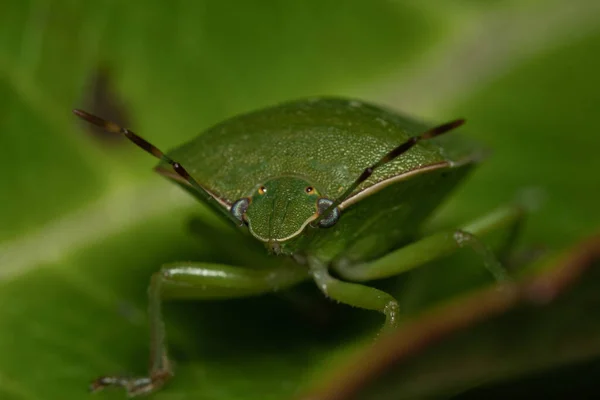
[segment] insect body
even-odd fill
[[[474,235],[515,223],[521,214],[517,208],[503,208],[460,230],[438,233],[407,245],[415,236],[421,223],[477,162],[480,153],[458,137],[439,136],[463,124],[461,119],[432,128],[378,107],[360,102],[334,98],[319,98],[292,102],[236,117],[215,126],[197,138],[166,154],[131,131],[80,110],[74,110],[77,115],[109,131],[122,133],[139,146],[161,160],[156,171],[175,182],[265,244],[267,250],[294,260],[294,265],[247,269],[240,267],[202,263],[183,263],[171,265],[153,275],[149,291],[152,350],[149,376],[138,378],[103,376],[92,383],[93,390],[112,385],[122,386],[132,395],[155,391],[172,376],[161,318],[160,302],[168,298],[238,297],[268,292],[312,278],[325,295],[342,303],[382,312],[386,318],[384,329],[394,328],[397,322],[398,304],[391,295],[358,282],[392,276],[445,255],[465,245],[471,246],[482,255],[486,267],[499,279],[505,278],[504,271],[495,258]],[[330,276],[329,269],[334,269],[341,279]]]

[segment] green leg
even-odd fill
[[[265,250],[264,244],[259,242],[254,238],[249,235],[241,235],[238,227],[229,226],[216,227],[207,222],[203,219],[198,217],[192,217],[189,222],[189,229],[201,239],[202,243],[213,249],[217,250],[219,254],[226,254],[228,258],[227,262],[236,265],[243,265],[251,268],[254,266],[266,267],[271,266],[280,266],[285,259],[280,257],[271,257]],[[235,251],[231,251],[233,243],[235,246]]]
[[[287,264],[293,264],[293,268],[298,264],[294,259],[285,257],[274,257],[266,252],[264,244],[259,242],[253,237],[244,237],[240,234],[239,229],[229,226],[218,228],[199,217],[192,217],[189,222],[189,229],[201,239],[202,243],[216,250],[221,254],[226,254],[228,258],[226,262],[238,265],[250,266],[257,265],[262,268],[267,267],[287,268]],[[292,290],[286,290],[275,293],[275,296],[288,303],[293,307],[307,320],[316,326],[323,325],[328,320],[330,309],[322,304],[328,301],[321,296],[317,297],[308,295],[306,293]],[[235,243],[235,252],[231,251],[231,243]]]
[[[313,278],[320,289],[325,295],[334,300],[353,306],[381,312],[386,316],[384,327],[386,330],[396,327],[398,320],[399,306],[396,300],[390,295],[377,289],[360,284],[345,282],[334,278],[329,274],[327,265],[314,258],[309,257],[307,261]]]
[[[523,209],[518,207],[503,207],[455,231],[437,233],[410,244],[370,263],[359,265],[350,265],[343,263],[339,263],[334,266],[337,273],[344,279],[355,281],[366,281],[394,276],[450,254],[463,247],[470,247],[482,257],[485,266],[499,282],[507,279],[506,272],[493,253],[478,237],[498,229],[507,228],[514,233],[523,215]],[[508,241],[512,241],[514,235],[510,235]]]
[[[161,311],[161,301],[168,299],[195,299],[240,297],[275,291],[286,288],[309,278],[306,268],[286,266],[281,268],[248,269],[226,265],[194,263],[179,263],[166,266],[152,276],[148,291],[151,346],[149,376],[133,378],[118,376],[103,376],[95,380],[90,387],[93,392],[109,386],[119,386],[125,388],[131,397],[152,392],[159,388],[174,375],[167,353],[165,331]]]

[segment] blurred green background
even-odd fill
[[[172,148],[213,124],[238,113],[303,96],[336,95],[359,97],[435,122],[463,116],[469,119],[467,132],[494,152],[441,210],[444,224],[459,225],[511,200],[523,189],[534,188],[544,199],[527,221],[520,248],[564,249],[600,228],[600,137],[596,123],[600,101],[600,4],[597,0],[427,1],[325,1],[127,1],[7,0],[0,5],[0,187],[0,399],[87,399],[86,384],[96,375],[115,372],[144,373],[148,351],[145,312],[147,279],[162,263],[178,260],[219,260],[226,257],[185,229],[191,214],[212,217],[177,188],[151,172],[154,160],[127,143],[92,134],[70,112],[75,106],[119,115],[127,125],[161,148]],[[167,326],[178,375],[155,399],[289,399],[325,382],[328,372],[343,366],[350,354],[370,342],[381,320],[378,315],[314,300],[309,286],[290,302],[274,296],[223,302],[167,305]],[[514,320],[501,322],[525,356],[506,367],[450,389],[435,384],[436,376],[423,372],[413,395],[451,397],[461,392],[478,398],[470,388],[486,384],[485,394],[525,393],[565,382],[577,390],[588,389],[600,373],[600,325],[591,305],[600,303],[588,290],[585,310],[548,306],[557,325],[588,323],[584,338],[561,335],[563,341],[590,339],[576,355],[550,341],[543,362],[526,362],[529,345],[547,336],[546,325],[533,325],[521,344]],[[486,281],[476,258],[460,255],[386,283],[411,315],[418,316],[428,305]],[[329,323],[318,325],[297,308],[307,297],[330,312]],[[431,364],[461,371],[460,357],[448,357],[430,357]],[[485,331],[471,340],[494,347],[494,332]],[[97,395],[103,399],[125,398],[119,390]],[[401,398],[383,383],[382,398]]]

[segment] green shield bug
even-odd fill
[[[422,222],[478,161],[479,151],[454,135],[441,135],[464,124],[460,119],[431,128],[411,119],[363,102],[333,98],[317,98],[291,102],[233,118],[215,126],[196,138],[167,154],[129,130],[80,110],[73,110],[76,115],[110,132],[121,133],[138,146],[161,160],[156,171],[181,186],[264,244],[268,251],[293,260],[280,266],[250,269],[236,266],[186,262],[167,265],[152,276],[149,289],[149,312],[152,351],[148,376],[136,378],[104,375],[93,382],[92,391],[111,386],[123,386],[131,396],[151,392],[162,386],[173,374],[167,353],[160,303],[167,298],[197,298],[238,297],[271,292],[312,278],[326,296],[345,304],[381,312],[385,315],[384,330],[396,327],[399,309],[397,301],[387,293],[360,283],[395,275],[446,255],[463,246],[470,246],[482,256],[484,264],[498,281],[506,278],[504,270],[493,254],[476,237],[490,230],[516,226],[522,213],[518,207],[501,208],[457,230],[440,232],[413,241]]]

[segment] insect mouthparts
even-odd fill
[[[280,243],[276,240],[269,240],[268,245],[269,250],[272,252],[277,255],[281,254],[281,247]]]

